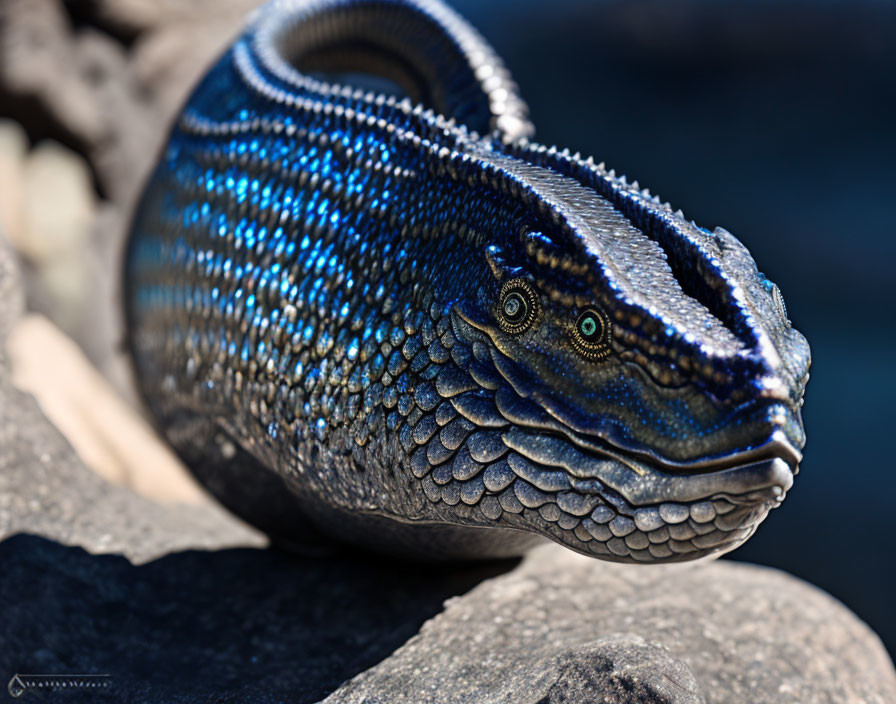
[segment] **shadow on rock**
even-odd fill
[[[302,558],[272,550],[238,549],[180,552],[137,566],[120,556],[95,554],[23,533],[0,543],[3,577],[0,581],[0,658],[8,679],[15,673],[110,673],[115,701],[214,702],[311,702],[320,700],[350,678],[386,658],[418,631],[423,622],[442,611],[444,600],[467,591],[481,581],[514,567],[515,561],[447,567],[342,556],[319,559]],[[92,692],[84,692],[84,701],[105,698]],[[69,703],[82,698],[68,691],[64,699]]]

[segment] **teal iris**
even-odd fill
[[[606,315],[599,310],[590,308],[583,311],[577,319],[573,330],[572,341],[574,346],[580,354],[591,360],[598,360],[606,358],[610,353],[609,336],[609,321]]]
[[[586,316],[580,323],[580,330],[583,336],[587,338],[593,337],[597,331],[598,327],[598,324],[594,317],[590,316]]]

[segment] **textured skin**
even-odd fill
[[[425,0],[327,0],[268,4],[200,83],[176,124],[135,216],[127,265],[127,306],[132,349],[146,398],[163,431],[200,477],[227,505],[284,541],[302,542],[314,534],[432,558],[513,555],[541,535],[602,559],[644,562],[684,560],[728,550],[744,541],[789,488],[805,441],[799,412],[810,365],[807,341],[790,326],[778,289],[761,274],[744,246],[725,230],[706,231],[600,164],[533,143],[525,107],[505,69],[480,37],[447,8]],[[348,87],[358,71],[384,76],[403,90],[405,98]]]

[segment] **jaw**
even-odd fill
[[[768,503],[747,507],[721,499],[690,504],[665,503],[646,509],[626,510],[625,506],[613,505],[584,518],[571,531],[558,523],[532,517],[528,529],[539,533],[577,552],[609,561],[637,564],[650,564],[682,562],[720,555],[735,549],[751,536],[774,504]]]
[[[694,463],[690,466],[664,466],[605,447],[585,447],[581,438],[510,427],[504,434],[504,442],[523,458],[514,464],[526,467],[527,478],[537,484],[539,479],[559,470],[567,475],[575,497],[556,495],[555,507],[549,502],[538,508],[538,515],[528,515],[530,527],[579,552],[615,561],[644,563],[683,561],[721,553],[734,549],[750,537],[769,510],[781,504],[791,486],[800,456],[780,432],[775,432],[766,444],[721,460]]]
[[[580,553],[613,561],[639,563],[679,562],[724,553],[737,547],[750,537],[769,511],[783,501],[793,477],[790,467],[780,458],[774,458],[695,476],[644,475],[614,487],[606,479],[614,474],[605,461],[603,477],[570,477],[570,491],[554,493],[538,489],[529,482],[541,483],[538,472],[543,471],[546,482],[555,468],[527,468],[527,480],[519,479],[513,488],[519,499],[519,513],[504,513],[501,518],[504,524],[541,534]],[[620,465],[617,474],[632,474],[631,470]]]
[[[664,501],[657,504],[635,507],[620,498],[592,512],[573,533],[576,540],[569,541],[569,535],[551,535],[571,548],[608,559],[629,562],[676,562],[720,554],[736,548],[749,538],[771,509],[779,505],[785,495],[778,485],[741,494],[721,492],[690,501]]]
[[[586,555],[619,562],[648,563],[687,561],[732,550],[750,537],[770,509],[780,504],[794,480],[790,465],[778,456],[749,456],[745,462],[713,470],[704,466],[699,473],[675,473],[585,450],[558,434],[504,424],[497,415],[489,417],[490,428],[472,432],[453,460],[431,469],[421,461],[416,474],[434,511],[431,515],[437,522],[509,528],[540,535]],[[466,411],[469,403],[455,398],[456,407]],[[449,422],[445,440],[456,432]]]
[[[413,463],[428,499],[441,507],[441,517],[475,524],[513,528],[544,536],[578,552],[612,561],[644,563],[685,561],[732,550],[749,538],[770,510],[782,502],[793,481],[792,466],[780,456],[795,462],[798,454],[785,452],[778,436],[764,446],[729,459],[722,467],[698,463],[687,472],[684,467],[662,467],[614,448],[583,446],[583,439],[551,429],[518,426],[502,414],[503,405],[476,391],[450,399],[460,417],[430,442],[448,442],[454,435],[456,421],[472,431],[453,459],[432,469],[422,459],[438,455],[427,447],[418,464]]]

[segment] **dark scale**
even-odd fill
[[[507,71],[484,41],[449,9],[430,1],[323,1],[268,4],[200,83],[178,120],[141,201],[133,226],[127,268],[127,308],[133,353],[145,396],[164,433],[204,483],[231,508],[287,543],[336,539],[435,559],[515,554],[542,536],[603,559],[645,562],[680,560],[727,551],[744,541],[791,485],[804,441],[799,411],[809,365],[808,347],[786,318],[779,290],[759,273],[747,250],[725,230],[706,231],[600,164],[530,142],[533,129]],[[324,78],[374,72],[399,95],[370,93]]]

